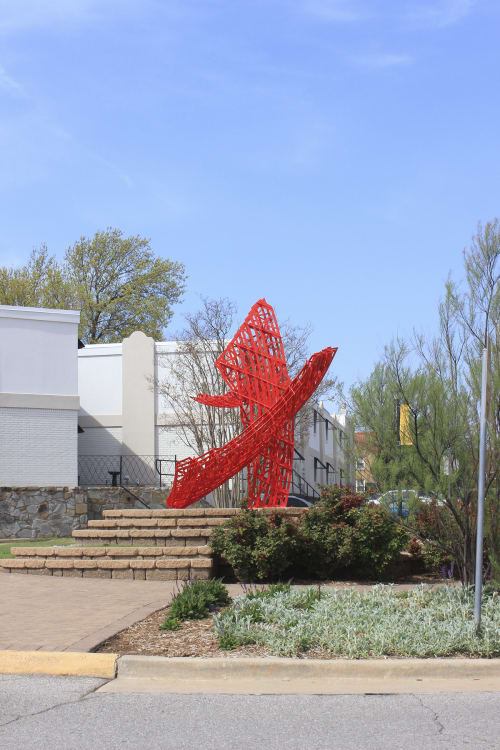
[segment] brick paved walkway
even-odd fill
[[[175,587],[175,582],[84,579],[0,573],[0,650],[89,651],[106,638],[168,604]]]

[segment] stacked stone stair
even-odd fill
[[[103,511],[104,520],[89,521],[87,529],[73,532],[72,536],[84,545],[111,544],[130,546],[158,546],[167,547],[202,546],[206,545],[214,527],[224,522],[231,514],[231,509],[195,509],[191,510],[153,510],[149,511],[135,510],[115,510]]]
[[[214,529],[239,511],[235,509],[177,509],[154,510],[104,510],[102,520],[89,521],[87,529],[73,531],[72,535],[79,546],[27,547],[12,547],[14,558],[0,560],[0,568],[6,572],[71,577],[149,580],[182,580],[211,578],[213,571],[213,560],[208,542]],[[302,509],[272,509],[293,518],[302,515]]]

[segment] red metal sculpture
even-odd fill
[[[213,449],[198,457],[187,458],[177,463],[173,486],[166,505],[173,508],[184,508],[210,493],[247,466],[248,470],[248,499],[251,506],[273,506],[286,505],[292,473],[294,440],[294,416],[316,389],[329,367],[338,348],[326,348],[310,358],[293,381],[288,376],[281,336],[274,311],[264,298],[253,306],[244,322],[215,364],[230,389],[226,394],[215,396],[200,393],[195,400],[206,405],[224,408],[240,407],[243,431],[226,445]]]

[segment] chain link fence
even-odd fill
[[[177,460],[175,456],[117,455],[80,455],[78,459],[78,484],[83,487],[102,486],[136,486],[161,487],[168,488],[172,486]],[[292,475],[290,494],[306,498],[314,502],[320,498],[320,492],[310,485],[294,468]],[[245,477],[243,477],[243,490],[246,485]]]
[[[78,486],[147,486],[170,487],[173,482],[175,472],[176,456],[117,455],[80,455],[78,459]]]

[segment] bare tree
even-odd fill
[[[165,357],[160,363],[164,372],[157,385],[158,391],[169,411],[169,421],[166,426],[174,429],[181,442],[197,456],[212,448],[227,444],[240,430],[239,409],[217,409],[195,402],[192,397],[202,393],[217,395],[227,392],[227,386],[214,363],[224,350],[230,338],[236,311],[235,304],[225,298],[214,300],[203,298],[201,310],[185,316],[186,325],[176,338],[177,349],[174,356]],[[227,483],[214,492],[214,503],[219,507],[228,507],[237,501],[239,482],[233,482],[235,493]]]

